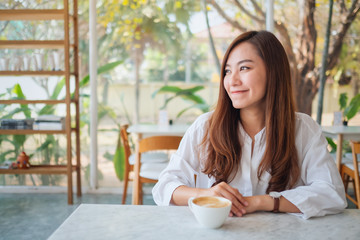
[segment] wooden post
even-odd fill
[[[69,9],[68,0],[64,0],[64,8],[65,12],[64,17],[64,41],[65,45],[64,49],[65,55],[64,53],[65,61],[65,86],[66,94],[65,98],[66,106],[66,119],[65,117],[66,125],[66,129],[65,129],[67,141],[67,169],[68,191],[68,204],[73,204],[73,200],[72,177],[72,162],[71,139],[71,103],[70,80],[70,55],[69,50],[70,52],[69,29]]]
[[[336,156],[336,164],[339,171],[340,173],[340,168],[342,160],[342,149],[343,139],[343,135],[341,134],[339,134],[338,137],[337,149]]]

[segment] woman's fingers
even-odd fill
[[[221,183],[213,187],[214,195],[222,196],[223,197],[229,199],[232,203],[231,213],[237,216],[241,216],[246,213],[246,212],[245,208],[248,204],[244,197],[241,195],[237,189],[233,188],[229,185],[224,182]]]

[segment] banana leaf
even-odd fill
[[[164,94],[168,93],[175,94],[171,97],[167,98],[164,104],[161,108],[161,109],[165,109],[165,108],[169,102],[178,97],[182,98],[183,100],[192,102],[195,104],[194,105],[181,111],[178,114],[178,116],[182,115],[184,112],[191,108],[195,106],[195,107],[199,105],[207,105],[207,109],[209,108],[204,99],[201,96],[194,94],[198,91],[204,89],[204,87],[202,86],[197,86],[192,88],[184,89],[174,86],[163,86],[152,94],[153,99],[157,94]],[[198,108],[202,110],[205,108]]]
[[[121,138],[119,133],[119,135],[116,150],[113,160],[114,167],[116,175],[121,182],[124,178],[125,164],[125,152],[124,147],[121,143]]]
[[[20,112],[24,112],[28,110],[28,108],[27,107],[23,108],[22,107],[14,109],[6,114],[6,115],[0,117],[3,119],[9,119],[13,118],[13,115]]]
[[[57,100],[60,93],[65,85],[65,78],[62,78],[57,84],[54,89],[52,95],[51,94],[50,99]],[[54,114],[55,110],[55,105],[46,105],[39,111],[38,115]]]
[[[12,91],[15,95],[16,93],[17,99],[26,99],[25,95],[24,95],[20,85],[18,84],[17,84],[13,87]],[[27,118],[31,118],[31,113],[30,109],[29,109],[27,104],[21,104],[21,108],[25,110],[23,112],[26,117]]]
[[[344,115],[346,116],[347,120],[349,120],[355,116],[359,110],[360,108],[360,94],[358,94],[354,97],[353,97],[349,105],[344,111]]]
[[[154,98],[157,94],[162,93],[170,93],[181,94],[182,92],[187,93],[191,93],[193,94],[198,91],[204,89],[204,87],[202,86],[197,86],[192,88],[186,89],[181,89],[180,87],[174,86],[164,86],[154,92],[152,95],[152,98]]]
[[[23,146],[26,140],[26,135],[14,135],[13,138],[13,144],[15,145],[16,149],[18,149]]]
[[[123,60],[119,60],[119,61],[112,62],[104,65],[98,68],[97,71],[98,74],[101,74],[108,71],[113,69],[117,66],[123,63]],[[87,75],[80,81],[80,87],[82,87],[88,84],[91,76]]]
[[[15,153],[15,150],[7,150],[9,151],[2,152],[0,155],[0,163],[2,163],[7,160],[15,160],[12,158],[8,158],[6,157],[7,155]]]
[[[195,108],[199,109],[204,113],[209,111],[209,106],[206,104],[195,104],[182,110],[177,114],[177,118],[178,118],[185,112],[190,109]]]
[[[326,139],[331,148],[331,153],[332,153],[336,152],[337,148],[337,144],[334,142],[332,138],[326,137]]]
[[[348,98],[347,93],[343,93],[341,94],[340,95],[339,100],[340,110],[344,110],[346,107],[347,102]]]

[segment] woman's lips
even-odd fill
[[[249,90],[234,90],[236,91],[231,91],[231,94],[240,94],[245,93]]]

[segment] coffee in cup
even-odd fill
[[[217,228],[222,226],[228,216],[231,209],[232,204],[230,200],[220,197],[210,196],[206,196],[202,197],[194,198],[193,197],[188,200],[188,205],[190,209],[193,213],[198,222],[202,225],[208,228]]]

